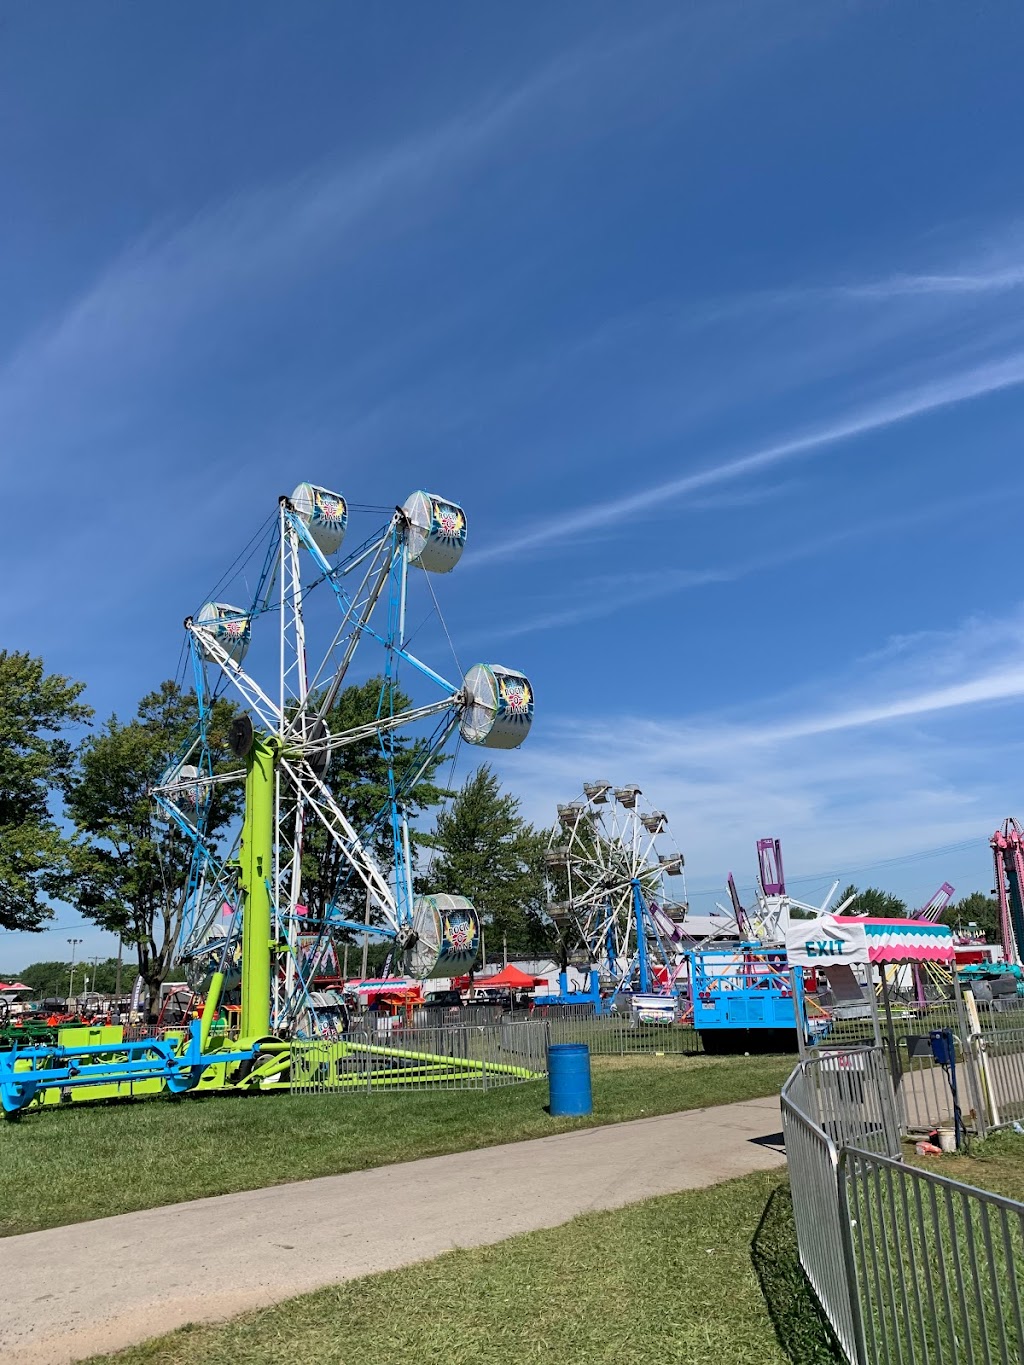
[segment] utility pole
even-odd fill
[[[118,1000],[121,994],[122,986],[122,967],[123,939],[119,936],[115,988],[115,996]]]
[[[84,941],[80,938],[69,938],[67,941],[71,947],[71,957],[69,987],[69,1000],[73,998],[73,983],[75,960],[75,947]]]
[[[347,981],[348,975],[348,964],[349,944],[345,941],[343,955],[343,960],[342,979],[343,983]]]
[[[507,935],[504,931],[502,935],[503,953],[503,967],[508,967]]]

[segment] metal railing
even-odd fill
[[[335,1040],[320,1039],[297,1041],[291,1045],[290,1090],[302,1094],[354,1094],[386,1091],[486,1090],[523,1083],[546,1076],[547,1028],[541,1021],[507,1022],[469,1026],[459,1024],[407,1029],[399,1020],[381,1019],[374,1028],[346,1032]]]
[[[911,1033],[899,1038],[897,1095],[902,1127],[905,1131],[926,1134],[937,1128],[952,1126],[954,1122],[954,1104],[952,1092],[944,1070],[934,1059],[928,1035]],[[965,1127],[983,1137],[988,1126],[974,1058],[970,1045],[964,1046],[964,1037],[954,1031],[953,1038],[958,1080],[959,1100]]]
[[[529,1018],[542,1020],[547,1024],[551,1043],[587,1043],[593,1056],[667,1055],[694,1055],[703,1051],[699,1033],[677,1013],[675,1020],[652,1022],[635,1018],[627,1012],[596,1015],[592,1007],[550,1007],[529,1015],[517,1013],[515,1019]]]
[[[973,1060],[977,1076],[977,1084],[990,1128],[1003,1127],[1024,1119],[1024,1027],[983,1030],[981,1037],[973,1040]]]
[[[1024,1205],[891,1159],[847,1149],[839,1159],[840,1208],[853,1297],[858,1354],[852,1358],[873,1365],[984,1365],[1024,1361],[1024,1325],[1020,1295],[1024,1279]]]
[[[782,1089],[782,1110],[800,1262],[847,1359],[854,1365],[1005,1365],[1024,1360],[1024,1329],[1020,1293],[1024,1286],[1024,1205],[901,1163],[897,1105],[882,1049],[850,1049],[801,1061]],[[1019,1052],[1016,1037],[1006,1074],[1016,1081]]]
[[[884,1049],[862,1048],[823,1052],[807,1060],[802,1068],[811,1114],[820,1129],[832,1140],[836,1147],[851,1146],[892,1156],[900,1155],[900,1135],[890,1073]]]
[[[844,1250],[838,1195],[838,1147],[816,1121],[815,1095],[806,1073],[806,1064],[800,1064],[790,1076],[781,1093],[782,1118],[800,1260],[812,1288],[849,1361],[856,1360],[856,1337]]]

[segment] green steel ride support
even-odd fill
[[[271,879],[273,871],[273,845],[275,770],[280,745],[276,739],[257,734],[246,757],[245,805],[240,854],[240,883],[243,894],[240,1037],[245,1040],[255,1041],[270,1035],[271,965],[273,948]]]

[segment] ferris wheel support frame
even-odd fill
[[[275,943],[272,937],[274,905],[270,890],[270,877],[275,855],[274,822],[280,743],[276,737],[255,736],[246,758],[245,807],[239,865],[239,880],[243,898],[241,965],[241,1003],[240,1032],[243,1039],[254,1040],[268,1036],[271,1030],[272,953]]]

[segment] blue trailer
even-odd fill
[[[785,949],[768,947],[754,940],[735,943],[688,952],[689,986],[694,1029],[699,1033],[706,1053],[760,1052],[797,1050],[797,1036],[793,994]]]

